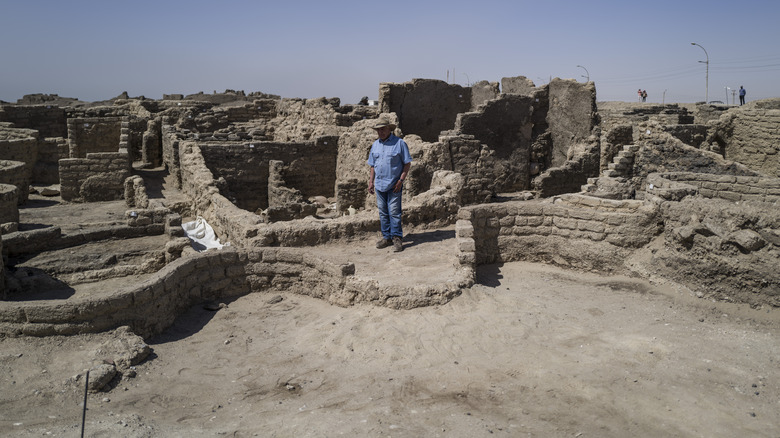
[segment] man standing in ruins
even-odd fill
[[[381,249],[392,245],[395,253],[403,250],[402,213],[402,207],[401,203],[403,186],[411,165],[412,160],[407,144],[401,139],[393,134],[397,124],[392,122],[388,114],[381,114],[373,128],[378,135],[378,139],[372,144],[367,163],[370,167],[370,172],[368,186],[369,193],[376,195],[381,227],[382,239],[376,243],[376,247]]]

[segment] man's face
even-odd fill
[[[377,132],[379,138],[382,140],[386,139],[390,134],[391,133],[391,129],[389,126],[385,126],[380,128],[376,128],[376,132]]]

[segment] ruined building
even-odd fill
[[[267,290],[284,290],[311,295],[345,307],[362,301],[401,309],[443,303],[473,284],[477,265],[522,260],[675,281],[700,297],[774,307],[780,306],[780,215],[777,208],[780,197],[780,102],[770,99],[738,107],[597,103],[595,84],[556,79],[541,87],[522,76],[463,87],[432,79],[380,84],[378,105],[341,105],[338,99],[291,99],[260,93],[228,91],[219,94],[167,95],[159,100],[122,96],[96,105],[41,94],[0,106],[0,243],[4,264],[0,277],[0,335],[74,334],[129,326],[142,336],[162,332],[182,310],[196,303]],[[367,192],[366,154],[374,138],[373,121],[381,113],[389,113],[398,120],[397,133],[408,142],[414,161],[404,195],[404,221],[410,229],[452,229],[450,279],[443,283],[408,286],[383,285],[356,274],[355,263],[321,258],[313,249],[331,242],[372,236],[380,229],[373,199]],[[192,248],[180,225],[199,217],[212,226],[225,248],[199,252]],[[66,209],[67,218],[44,215],[53,206]],[[94,213],[89,222],[79,223],[79,214]],[[105,208],[106,219],[93,220]]]

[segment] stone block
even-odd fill
[[[474,239],[470,238],[458,238],[458,250],[461,252],[474,252],[476,249],[476,244]]]

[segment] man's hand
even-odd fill
[[[370,194],[374,194],[375,190],[374,191],[374,186],[373,181],[370,181],[368,185],[368,191]]]
[[[393,189],[393,192],[396,193],[400,192],[402,190],[403,186],[403,180],[401,180],[399,179],[395,185]]]

